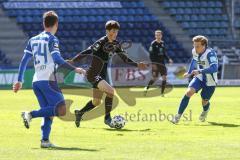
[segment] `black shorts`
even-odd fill
[[[99,75],[95,76],[88,76],[87,74],[87,80],[91,83],[93,88],[99,88],[97,87],[99,82],[104,79]]]
[[[106,80],[106,75],[105,71],[98,73],[93,70],[88,70],[86,74],[86,75],[88,82],[89,82],[91,83],[93,88],[99,88],[97,87],[99,82],[103,80]]]
[[[160,72],[161,76],[166,75],[167,75],[167,69],[165,65],[163,64],[152,64],[152,74],[154,77],[158,77]]]

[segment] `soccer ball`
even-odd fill
[[[117,115],[112,118],[112,122],[111,122],[116,129],[122,129],[125,125],[126,121],[125,120],[122,116],[118,115]]]

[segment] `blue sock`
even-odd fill
[[[190,97],[189,97],[185,95],[182,99],[182,100],[179,107],[178,114],[182,114],[186,108],[189,102]]]
[[[203,110],[206,111],[209,109],[210,103],[209,101],[204,107],[203,105]]]
[[[41,127],[42,133],[42,140],[47,141],[49,140],[50,131],[51,131],[52,120],[48,117],[44,117],[43,119],[43,123]]]
[[[40,110],[34,111],[31,112],[32,118],[43,117],[50,117],[55,116],[55,107],[53,106],[49,106],[47,107],[41,108]]]

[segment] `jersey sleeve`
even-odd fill
[[[149,48],[149,52],[150,60],[153,61],[154,59],[154,46],[152,42]]]
[[[58,39],[54,36],[52,36],[51,38],[50,36],[49,43],[49,50],[51,54],[56,53],[60,53],[59,47],[59,43]]]
[[[163,53],[165,58],[169,61],[171,59],[167,53],[165,45],[163,43]]]
[[[32,55],[33,54],[32,51],[31,44],[31,40],[29,40],[24,50],[24,53],[27,53]]]
[[[18,79],[19,82],[22,82],[24,78],[24,75],[27,65],[31,59],[33,55],[31,51],[30,52],[31,48],[30,41],[29,41],[24,51],[24,56],[23,56],[19,66]]]
[[[198,62],[194,59],[192,59],[188,69],[188,72],[186,73],[190,74],[194,69],[197,63]]]
[[[210,66],[214,64],[216,64],[217,66],[218,62],[216,52],[212,51],[208,53],[207,58]]]
[[[99,52],[101,48],[101,43],[102,42],[98,41],[94,43],[91,47],[93,53]]]
[[[88,57],[85,55],[89,55],[92,54],[92,51],[90,47],[85,50],[81,52],[71,59],[73,62],[80,62],[83,58]]]

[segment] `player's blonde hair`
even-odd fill
[[[201,42],[202,45],[207,46],[208,46],[208,39],[204,36],[200,35],[196,35],[198,36],[193,37],[192,41],[195,42]]]

